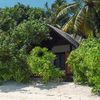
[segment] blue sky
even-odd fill
[[[23,3],[21,4],[29,5],[35,7],[43,7],[46,2],[48,2],[50,6],[55,0],[0,0],[0,7],[9,7],[14,5],[18,2]]]
[[[15,5],[15,3],[16,5],[18,1],[19,2],[23,4],[32,6],[33,7],[44,7],[44,5],[47,1],[49,3],[49,7],[55,0],[0,0],[0,8],[5,7],[10,7]],[[66,1],[70,1],[72,0],[68,0]]]

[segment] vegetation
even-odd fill
[[[33,75],[42,77],[44,83],[47,83],[50,79],[54,79],[57,80],[63,76],[64,75],[63,71],[58,70],[60,69],[55,68],[55,65],[54,67],[53,62],[56,58],[56,56],[51,52],[47,50],[49,49],[45,48],[35,47],[31,52],[31,53],[28,58],[27,61],[30,67],[31,72],[32,70]]]
[[[20,24],[10,32],[12,40],[13,43],[17,43],[17,46],[18,48],[22,48],[27,49],[25,50],[29,52],[34,46],[35,45],[41,45],[41,42],[46,39],[49,38],[48,28],[47,27],[45,22],[40,20],[40,21],[36,19],[37,20],[32,20],[26,21]]]
[[[81,1],[79,2],[73,3],[73,4],[68,6],[63,9],[58,13],[57,18],[58,18],[66,14],[66,13],[70,13],[68,11],[71,9],[76,7],[76,12],[75,10],[72,14],[71,12],[71,15],[68,21],[66,22],[65,23],[62,27],[62,31],[63,30],[67,32],[71,32],[70,31],[72,32],[72,30],[74,30],[73,32],[76,33],[86,38],[89,37],[100,37],[100,13],[99,15],[100,11],[100,2],[97,0],[75,0],[77,1]]]
[[[60,11],[67,6],[67,4],[66,0],[55,0],[55,1],[51,6],[51,8],[48,7],[48,3],[45,4],[46,12],[46,19],[50,25],[51,24],[52,24],[58,27],[61,25],[62,25],[63,22],[64,24],[64,20],[65,22],[68,18],[67,19],[68,15],[67,14],[66,18],[62,19],[61,18],[57,19],[57,16]],[[62,15],[62,17],[63,17],[63,16]],[[60,20],[59,21],[59,19],[60,19]]]
[[[48,29],[46,26],[46,22],[44,21],[42,21],[42,15],[41,15],[41,19],[40,17],[38,17],[40,13],[42,14],[43,13],[43,10],[41,9],[30,8],[30,7],[22,5],[23,4],[18,4],[13,7],[9,8],[6,8],[0,9],[0,82],[6,81],[9,80],[14,80],[18,82],[26,82],[29,80],[31,73],[31,72],[27,63],[27,58],[28,54],[35,45],[41,45],[41,42],[49,37]],[[33,17],[31,14],[34,12]]]
[[[59,28],[63,28],[62,27],[65,23],[66,22],[67,22],[73,13],[75,13],[79,6],[77,6],[79,5],[75,3],[69,4],[68,5],[67,0],[55,0],[55,1],[51,6],[51,8],[48,7],[48,3],[45,4],[46,10],[46,18],[48,22],[48,23],[52,24],[57,27]],[[68,9],[67,11],[65,10]]]
[[[43,40],[49,37],[48,27],[46,27],[46,23],[43,19],[45,18],[45,13],[43,9],[39,8],[34,8],[20,4],[19,2],[18,4],[13,7],[9,8],[6,8],[0,9],[0,30],[6,34],[8,35],[9,34],[13,42],[17,42],[19,44],[17,45],[22,47],[26,45],[26,46],[30,45],[31,47],[34,43],[34,45],[40,45]],[[41,17],[40,15],[41,13]]]
[[[28,66],[26,62],[26,54],[24,50],[25,49],[18,49],[16,44],[11,42],[11,40],[9,36],[5,35],[5,33],[0,33],[0,82],[3,82],[9,80],[14,80],[18,82],[27,82],[30,76],[30,71],[28,70]]]
[[[73,72],[73,77],[75,82],[81,84],[88,84],[88,85],[93,87],[93,90],[92,91],[96,93],[100,94],[100,39],[97,39],[93,38],[95,39],[90,39],[84,40],[76,50],[72,51],[72,52],[69,57],[68,59],[68,63],[71,68]]]
[[[13,29],[21,23],[28,20],[35,20],[33,19],[43,20],[45,17],[45,13],[43,9],[41,8],[34,8],[27,6],[26,6],[22,4],[19,3],[17,4],[13,7],[8,8],[4,8],[0,9],[0,29],[2,29],[4,31],[10,31],[8,30]]]
[[[63,72],[58,69],[56,69],[52,62],[56,59],[55,55],[49,51],[45,48],[35,47],[37,46],[41,46],[41,42],[45,40],[50,38],[48,27],[45,25],[50,24],[51,24],[57,27],[70,34],[76,34],[80,35],[84,38],[86,38],[93,37],[90,39],[84,40],[77,49],[72,52],[68,59],[68,63],[71,67],[73,72],[74,81],[78,83],[85,84],[87,84],[93,87],[93,92],[100,94],[100,2],[97,0],[72,0],[76,2],[69,4],[68,4],[66,0],[55,0],[55,2],[50,6],[52,7],[48,7],[48,3],[45,4],[45,8],[46,9],[29,7],[19,3],[13,7],[7,8],[1,8],[0,11],[0,82],[6,81],[9,80],[14,80],[18,82],[27,82],[29,79],[31,75],[33,75],[41,77],[44,83],[46,83],[51,79],[57,79],[57,80],[61,78],[63,74]]]

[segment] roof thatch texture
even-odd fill
[[[64,38],[71,44],[76,48],[79,46],[78,40],[77,42],[72,36],[65,32],[64,32],[61,30],[53,26],[48,24],[49,27],[57,33]]]

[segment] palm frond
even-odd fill
[[[87,10],[86,7],[83,7],[79,12],[76,17],[74,25],[74,28],[77,32],[82,33],[80,34],[86,37],[90,37],[93,36],[93,30],[91,24],[90,18],[91,19],[90,13],[88,8]]]
[[[74,4],[67,5],[67,7],[63,9],[58,13],[57,18],[58,18],[63,15],[67,13],[68,10],[77,6],[78,6],[78,3],[72,3]]]
[[[84,29],[83,28],[85,20],[84,18],[85,8],[82,8],[77,15],[75,20],[74,27],[76,31],[81,31],[79,32],[85,33],[83,31]]]
[[[62,30],[66,32],[69,32],[67,31],[73,29],[74,25],[75,17],[77,16],[72,16],[70,20],[63,25]]]

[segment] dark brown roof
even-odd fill
[[[53,26],[48,24],[49,27],[57,33],[64,38],[71,44],[75,47],[77,48],[79,45],[79,43],[72,37],[71,36],[71,35],[67,34],[69,33],[66,33],[59,29]]]

